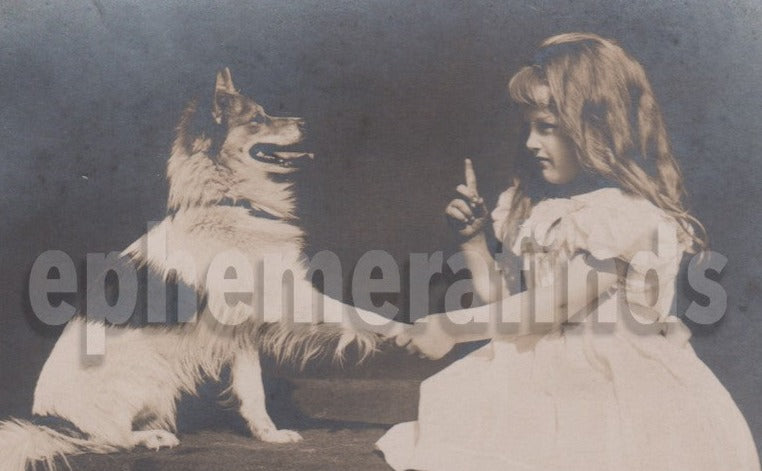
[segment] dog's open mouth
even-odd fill
[[[269,145],[256,145],[249,150],[252,158],[261,162],[280,166],[286,168],[296,168],[302,165],[307,161],[314,159],[314,154],[301,151],[293,151],[283,150],[283,146]]]

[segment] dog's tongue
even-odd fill
[[[274,156],[284,160],[290,160],[304,158],[314,159],[314,153],[296,152],[274,152],[273,154]]]

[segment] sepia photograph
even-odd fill
[[[307,0],[289,1],[8,0],[0,5],[0,213],[3,217],[0,250],[0,470],[258,470],[759,471],[762,439],[762,189],[762,4],[756,1],[488,0]]]

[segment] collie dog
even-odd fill
[[[307,279],[308,269],[302,252],[304,234],[295,221],[293,180],[286,177],[314,155],[293,148],[303,140],[304,124],[301,118],[269,116],[259,104],[236,91],[228,68],[217,73],[214,93],[206,108],[193,101],[182,113],[167,167],[169,187],[167,216],[120,254],[119,261],[163,282],[176,282],[178,293],[191,290],[193,303],[188,322],[135,325],[113,321],[94,311],[91,305],[68,323],[42,370],[35,391],[31,421],[11,419],[0,424],[0,459],[3,469],[21,470],[37,462],[52,468],[59,456],[90,452],[104,453],[141,446],[155,448],[175,446],[176,402],[182,393],[194,393],[202,380],[220,378],[221,370],[229,368],[232,392],[253,436],[266,442],[285,443],[301,440],[298,432],[277,428],[266,411],[259,356],[263,351],[282,361],[301,363],[323,354],[341,358],[350,344],[361,359],[376,348],[379,334],[353,327],[354,323],[346,320],[350,307],[317,292]],[[254,288],[247,301],[230,302],[230,265],[260,267],[268,254],[276,254],[292,274],[294,299],[290,307],[292,318],[267,318],[268,310],[283,309],[283,297],[269,300]],[[317,298],[323,303],[321,318],[311,323],[293,322],[314,306]],[[103,354],[94,356],[84,352],[90,334],[101,332]],[[337,323],[320,322],[331,312],[345,319]],[[189,298],[178,294],[178,319]],[[162,315],[149,309],[145,309],[149,320]],[[249,278],[238,272],[238,282]],[[214,269],[222,276],[210,276]]]

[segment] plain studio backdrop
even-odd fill
[[[357,259],[368,250],[388,250],[403,267],[411,254],[454,250],[442,212],[463,177],[462,158],[473,158],[481,190],[490,206],[507,183],[519,147],[518,116],[508,105],[506,82],[544,37],[562,32],[589,31],[619,40],[648,70],[684,174],[691,208],[708,229],[712,248],[729,259],[719,279],[728,296],[726,314],[718,324],[694,328],[693,346],[732,394],[749,422],[758,443],[762,442],[762,341],[759,207],[761,203],[762,109],[762,10],[758,2],[630,1],[340,1],[163,2],[94,0],[65,2],[5,2],[0,8],[0,214],[3,220],[0,236],[0,416],[29,413],[35,379],[60,329],[43,327],[30,312],[26,288],[31,263],[44,251],[59,248],[81,262],[87,253],[120,250],[143,233],[148,222],[163,218],[167,189],[163,174],[177,118],[189,98],[212,93],[215,71],[230,66],[236,86],[259,102],[273,115],[302,115],[309,122],[309,148],[318,158],[299,179],[303,223],[309,235],[310,251],[332,250],[340,256],[347,279]],[[395,299],[405,309],[405,293]]]

